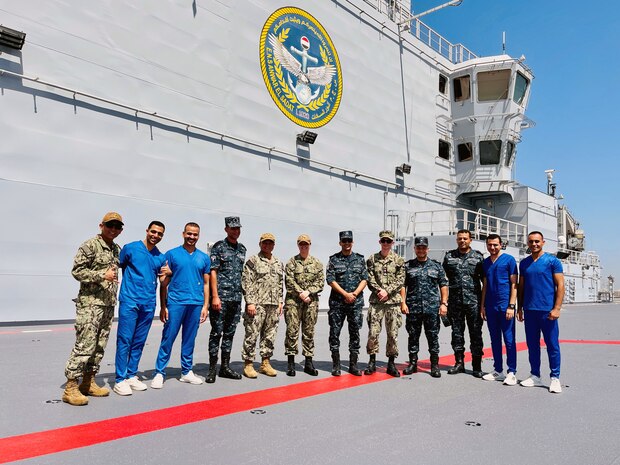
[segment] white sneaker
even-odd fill
[[[517,384],[517,379],[515,374],[509,371],[503,383],[504,385],[513,386]]]
[[[132,395],[132,390],[128,382],[128,380],[123,380],[122,382],[116,383],[115,384],[113,388],[113,391],[117,394],[123,396],[128,396]]]
[[[561,393],[562,389],[561,384],[559,378],[551,378],[551,381],[549,387],[549,392],[554,393]]]
[[[494,371],[484,375],[482,378],[483,380],[492,381],[503,381],[505,378],[503,374],[495,371]]]
[[[520,385],[524,387],[530,387],[541,386],[543,385],[541,380],[539,376],[531,375],[530,377],[520,382]]]
[[[139,391],[143,391],[147,390],[147,385],[138,379],[136,375],[126,380],[132,390]]]
[[[194,385],[199,385],[203,383],[203,380],[199,377],[194,374],[193,371],[190,370],[186,375],[182,375],[179,379],[180,382],[193,384]]]
[[[164,379],[163,375],[158,373],[159,374],[156,374],[151,383],[151,388],[154,389],[159,389],[163,388],[164,380]]]

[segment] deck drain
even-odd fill
[[[257,409],[255,410],[251,410],[250,413],[252,414],[261,415],[266,413],[266,411],[261,409]]]
[[[40,339],[35,339],[37,340],[34,339],[30,342],[40,342]]]
[[[481,423],[474,421],[467,421],[466,420],[465,425],[473,427],[480,427],[481,425]]]
[[[618,365],[616,364],[608,364],[609,367],[618,367]]]
[[[52,399],[50,400],[45,401],[45,403],[51,404],[55,404],[63,402],[59,399]]]
[[[403,380],[412,380],[412,377],[410,376],[404,376],[399,379]]]

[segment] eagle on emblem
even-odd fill
[[[289,73],[288,78],[289,84],[302,105],[306,105],[318,96],[320,89],[317,89],[313,94],[309,84],[324,86],[330,83],[336,72],[336,68],[333,64],[328,64],[321,66],[307,66],[309,61],[316,64],[318,63],[318,59],[309,54],[310,43],[308,37],[301,36],[300,43],[302,50],[299,50],[293,46],[290,47],[291,52],[280,42],[274,34],[270,33],[267,39],[273,50],[274,56],[277,60]],[[295,86],[292,81],[291,74],[295,77],[297,81]],[[292,54],[294,53],[301,57],[301,62]]]

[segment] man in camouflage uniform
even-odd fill
[[[394,239],[394,234],[388,230],[379,232],[381,251],[370,256],[366,263],[368,272],[368,286],[371,291],[370,300],[370,305],[367,316],[369,331],[367,346],[367,352],[370,357],[368,365],[364,372],[367,376],[376,372],[376,355],[379,351],[379,335],[381,331],[382,321],[385,317],[385,322],[387,337],[386,354],[388,358],[387,374],[398,378],[400,374],[393,363],[398,355],[398,345],[397,340],[399,328],[402,326],[401,307],[402,298],[400,293],[405,281],[404,260],[391,250]]]
[[[309,255],[311,243],[311,238],[305,234],[301,234],[297,240],[299,254],[291,258],[287,264],[285,270],[286,295],[284,311],[284,315],[287,326],[285,344],[285,353],[288,357],[287,376],[295,376],[295,356],[298,352],[298,344],[300,324],[302,332],[302,352],[305,357],[304,372],[312,376],[317,376],[318,372],[313,365],[314,345],[314,332],[318,314],[318,303],[319,295],[324,286],[324,273],[322,263],[314,257]]]
[[[259,239],[260,252],[249,259],[244,266],[242,276],[242,290],[246,305],[246,310],[244,316],[245,336],[243,344],[242,355],[244,362],[244,375],[249,378],[256,378],[257,374],[253,366],[257,340],[260,335],[260,353],[262,360],[259,372],[272,377],[278,375],[269,362],[273,354],[274,342],[276,337],[279,319],[282,313],[283,303],[283,266],[280,260],[272,254],[275,244],[275,236],[270,233],[263,233]]]
[[[242,294],[241,289],[241,277],[246,254],[246,247],[238,241],[241,229],[239,217],[225,217],[225,229],[227,235],[225,239],[215,243],[211,250],[211,310],[209,314],[211,329],[209,340],[209,371],[206,379],[206,383],[214,383],[216,378],[216,368],[219,347],[221,342],[222,363],[219,372],[220,377],[237,380],[241,379],[241,375],[232,370],[229,366],[233,340],[237,325],[240,319]]]
[[[99,367],[107,343],[114,314],[118,284],[117,272],[119,263],[120,246],[113,241],[122,232],[123,224],[121,215],[115,212],[109,212],[103,218],[100,225],[101,233],[81,245],[74,259],[72,273],[73,277],[80,282],[80,289],[76,300],[76,320],[75,324],[76,340],[65,368],[65,374],[67,381],[62,400],[72,405],[86,405],[88,401],[87,395],[101,397],[109,395],[109,390],[98,386],[94,379]],[[81,383],[78,388],[78,378],[83,375]]]
[[[428,343],[431,363],[431,377],[442,377],[438,367],[440,316],[447,315],[448,281],[440,263],[428,258],[428,237],[418,236],[414,241],[416,258],[408,261],[405,266],[405,286],[401,291],[403,312],[407,314],[406,321],[406,328],[409,335],[408,341],[409,363],[402,374],[408,375],[417,372],[417,365],[421,330],[423,325]]]
[[[467,230],[458,230],[456,240],[458,248],[447,252],[443,261],[443,266],[449,281],[449,294],[448,315],[452,328],[452,336],[451,343],[455,356],[455,365],[448,370],[448,374],[465,373],[464,363],[465,341],[464,334],[466,321],[469,332],[470,346],[472,357],[473,376],[478,378],[482,377],[481,363],[483,352],[482,328],[483,322],[480,311],[483,254],[471,248],[471,232]]]
[[[340,376],[341,372],[340,363],[340,334],[345,318],[348,320],[350,357],[349,362],[349,373],[361,377],[361,372],[357,367],[360,344],[359,331],[363,324],[362,309],[364,304],[363,295],[363,289],[367,286],[368,274],[364,258],[361,254],[352,252],[353,240],[353,231],[343,231],[339,233],[341,251],[331,256],[328,263],[326,275],[326,281],[331,288],[328,317],[330,329],[329,342],[333,362],[332,371],[332,376]]]

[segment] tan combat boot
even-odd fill
[[[244,364],[244,368],[243,373],[247,378],[257,378],[257,373],[254,368],[253,366],[253,362],[251,361],[246,360]]]
[[[67,379],[65,390],[62,397],[62,401],[75,406],[80,406],[88,404],[88,398],[81,393],[78,388],[78,383],[76,379]]]
[[[82,382],[79,387],[79,390],[82,394],[97,397],[102,397],[109,396],[109,389],[98,386],[95,381],[95,375],[91,372],[87,372],[89,373],[84,373]]]
[[[259,372],[268,376],[273,377],[277,376],[277,371],[270,366],[270,362],[269,358],[264,358],[259,369]]]

